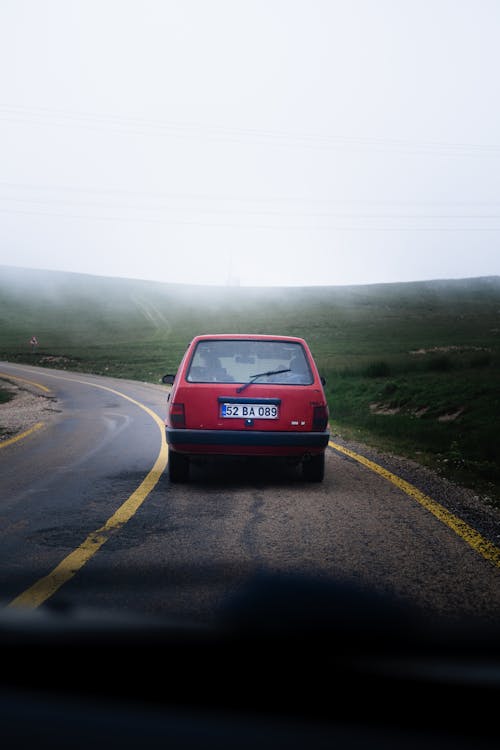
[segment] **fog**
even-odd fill
[[[241,286],[338,285],[470,277],[500,274],[500,108],[497,78],[500,67],[500,4],[494,0],[395,0],[223,2],[139,0],[3,0],[0,10],[0,264],[180,283]]]

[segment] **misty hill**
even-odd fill
[[[494,277],[346,286],[296,287],[253,287],[199,286],[0,266],[0,357],[7,359],[27,351],[27,342],[34,333],[40,341],[40,353],[61,354],[80,363],[111,358],[151,361],[174,367],[191,337],[200,332],[255,332],[299,335],[309,340],[315,354],[326,366],[346,357],[393,355],[424,347],[490,347],[498,338],[500,326],[500,277]]]
[[[352,286],[272,288],[204,287],[0,266],[0,359],[62,369],[159,383],[163,373],[175,371],[191,337],[200,332],[256,332],[303,336],[311,346],[322,375],[326,377],[326,391],[334,427],[344,435],[415,458],[480,491],[500,505],[500,456],[497,436],[500,411],[500,277],[490,277]],[[28,343],[32,335],[38,336],[39,348],[33,353]]]

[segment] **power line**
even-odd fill
[[[259,223],[245,224],[241,222],[212,222],[200,220],[159,217],[132,216],[128,213],[120,216],[79,214],[75,214],[35,210],[7,209],[0,207],[0,213],[16,215],[26,215],[57,218],[71,220],[80,220],[100,222],[133,222],[151,224],[160,224],[186,226],[198,226],[218,228],[240,228],[267,229],[293,231],[308,230],[324,230],[354,232],[493,232],[500,232],[500,227],[459,227],[453,226],[447,227],[437,226],[368,226],[356,225],[344,226],[329,224],[301,224],[267,224]]]
[[[182,202],[227,203],[237,206],[250,204],[272,206],[283,204],[294,205],[315,205],[323,207],[339,207],[360,206],[376,208],[406,209],[413,208],[459,209],[488,208],[500,209],[500,201],[458,200],[420,200],[344,198],[340,199],[302,196],[244,196],[198,193],[169,193],[158,191],[141,191],[110,187],[97,188],[92,186],[83,187],[65,184],[59,185],[10,182],[0,180],[0,200],[4,191],[4,200],[19,200],[41,202],[57,201],[70,203],[67,199],[58,197],[56,193],[79,195],[84,195],[84,200],[74,201],[81,204],[89,203],[88,194],[92,197],[101,196],[112,200],[126,198],[135,200],[133,205],[137,205],[137,199],[151,199],[156,202],[163,201]],[[29,197],[34,191],[48,197]],[[19,197],[17,193],[28,193],[26,197]],[[294,214],[297,208],[292,208]]]
[[[74,111],[44,107],[31,107],[0,104],[0,118],[6,122],[37,124],[44,123],[49,125],[79,127],[143,136],[156,136],[241,143],[321,149],[364,150],[414,154],[429,153],[446,156],[500,156],[500,144],[488,144],[373,137],[361,137],[315,133],[307,133],[250,128],[232,127],[217,124],[153,120],[139,117]]]

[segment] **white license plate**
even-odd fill
[[[279,410],[278,406],[274,404],[244,403],[221,403],[221,416],[225,418],[247,418],[270,419],[278,419],[279,415]]]

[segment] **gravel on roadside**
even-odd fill
[[[0,404],[0,442],[12,438],[46,419],[49,412],[53,413],[59,411],[55,405],[56,401],[55,397],[42,395],[33,391],[27,386],[20,386],[10,381],[1,379],[1,388],[8,391],[13,395],[10,400]]]

